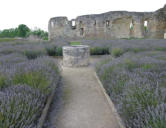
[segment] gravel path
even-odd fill
[[[64,97],[63,95],[64,104],[57,116],[57,118],[55,122],[54,123],[56,127],[57,128],[119,128],[119,126],[115,117],[114,116],[113,112],[112,112],[108,103],[100,87],[94,74],[94,70],[90,65],[89,67],[83,68],[69,68],[63,67],[62,75],[64,82],[64,87],[65,85],[64,92]]]

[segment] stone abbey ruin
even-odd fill
[[[65,17],[58,17],[52,18],[50,19],[48,28],[49,32],[49,39],[51,40],[53,39],[62,37],[63,38],[72,38],[76,39],[77,38],[98,39],[110,39],[131,38],[155,38],[160,39],[164,38],[164,34],[166,31],[166,4],[164,7],[154,12],[137,12],[117,11],[113,11],[101,14],[89,15],[80,16],[75,19],[73,19],[70,21]]]

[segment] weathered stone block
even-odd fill
[[[75,45],[71,46],[64,46],[63,49],[63,66],[70,67],[77,67],[88,66],[89,62],[89,57],[90,53],[89,46],[85,45]]]

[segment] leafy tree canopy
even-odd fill
[[[26,25],[22,24],[21,23],[18,27],[18,36],[21,37],[26,37],[27,34],[30,30]]]
[[[17,28],[5,29],[1,31],[0,32],[0,37],[3,38],[9,38],[20,37],[25,38],[31,35],[33,35],[37,36],[42,39],[47,40],[48,40],[48,32],[46,32],[40,29],[31,30],[28,26],[24,24],[20,24]]]

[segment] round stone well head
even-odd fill
[[[70,46],[64,46],[63,49],[63,66],[68,67],[79,67],[88,66],[89,64],[89,59],[90,53],[89,46],[85,45],[74,45]]]

